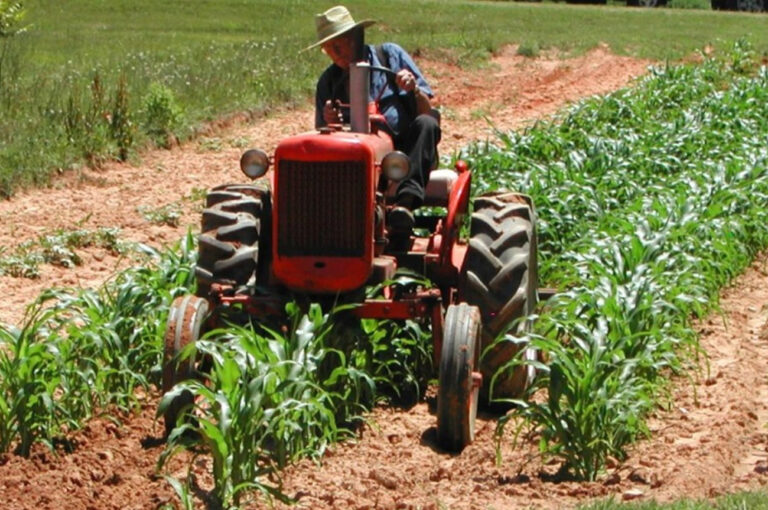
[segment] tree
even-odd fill
[[[0,38],[7,38],[16,35],[25,31],[27,27],[22,25],[23,20],[26,14],[26,10],[24,9],[23,2],[18,1],[0,0]]]
[[[23,2],[6,0],[0,0],[0,99],[5,95],[5,81],[7,72],[4,73],[7,64],[9,52],[9,39],[14,36],[26,31],[28,27],[22,24],[26,13]]]

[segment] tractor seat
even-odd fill
[[[457,172],[452,169],[435,169],[430,172],[428,182],[425,191],[425,196],[423,206],[440,207],[447,207],[450,194],[454,184],[458,178]],[[394,202],[398,185],[397,182],[391,181],[388,186],[386,196],[388,202]]]

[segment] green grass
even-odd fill
[[[29,29],[23,34],[1,41],[3,58],[0,82],[0,196],[10,196],[21,186],[46,185],[56,169],[75,169],[84,163],[97,166],[109,158],[126,159],[149,142],[162,146],[191,136],[202,123],[239,111],[264,112],[284,103],[308,104],[315,80],[327,62],[319,51],[298,52],[314,39],[313,15],[330,5],[320,1],[259,0],[183,1],[75,0],[64,3],[48,0],[30,0],[27,5]],[[369,32],[369,41],[395,40],[415,53],[476,66],[505,43],[521,43],[528,48],[560,48],[569,52],[580,52],[606,42],[614,51],[662,60],[682,57],[705,45],[748,35],[759,52],[768,52],[765,16],[666,9],[650,10],[608,7],[439,0],[414,2],[399,0],[385,3],[361,0],[351,7],[356,18],[373,17],[381,22]]]
[[[627,510],[764,510],[768,509],[768,493],[759,489],[758,491],[747,491],[721,496],[713,500],[681,499],[677,501],[668,503],[646,502],[622,503],[611,500],[606,500],[578,506],[578,510],[612,510],[616,509]]]
[[[675,9],[692,9],[711,10],[711,0],[670,0],[668,3],[668,7]]]

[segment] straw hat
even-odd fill
[[[326,11],[315,16],[316,26],[318,41],[304,49],[305,51],[318,46],[357,27],[367,27],[375,23],[375,21],[368,19],[356,23],[346,7],[342,6],[334,6]]]

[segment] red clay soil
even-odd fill
[[[760,259],[722,295],[722,314],[701,322],[702,346],[709,355],[709,369],[695,380],[676,383],[668,408],[651,419],[652,438],[633,447],[628,460],[612,466],[596,483],[554,482],[557,464],[541,465],[534,440],[512,445],[509,435],[500,443],[501,463],[496,463],[495,420],[480,417],[476,442],[456,457],[434,448],[434,416],[425,402],[410,409],[376,408],[356,440],[332,446],[319,463],[304,461],[282,472],[283,491],[297,500],[298,508],[564,508],[598,497],[668,500],[682,496],[711,497],[731,490],[762,485],[768,480],[768,433],[768,383],[764,375],[768,360],[768,275],[765,257]],[[184,198],[216,184],[243,181],[237,163],[243,142],[272,150],[282,137],[305,130],[311,125],[311,110],[280,111],[251,125],[237,125],[172,150],[145,152],[139,165],[109,164],[99,171],[85,170],[58,180],[52,189],[29,191],[1,204],[0,246],[10,250],[21,241],[60,229],[120,227],[121,238],[160,247],[175,242],[189,229],[197,229],[200,201]],[[122,426],[101,418],[91,420],[85,429],[73,435],[73,452],[55,455],[40,446],[28,460],[12,455],[0,455],[0,499],[9,509],[66,509],[156,508],[177,501],[163,474],[185,477],[189,456],[182,455],[160,474],[155,465],[163,449],[160,424],[152,418],[158,395],[147,395],[140,413],[122,418]],[[516,55],[514,48],[506,48],[485,70],[475,71],[419,59],[443,106],[444,138],[440,148],[445,155],[476,139],[493,139],[489,119],[500,129],[514,129],[553,113],[572,101],[621,88],[646,71],[649,62],[612,55],[601,47],[581,57],[563,60],[549,55],[530,60]],[[132,260],[118,258],[100,249],[82,250],[83,264],[73,269],[44,266],[39,280],[0,277],[0,287],[6,297],[0,320],[13,325],[21,320],[25,306],[43,289],[53,286],[95,287]],[[173,203],[184,212],[177,228],[150,224],[136,209],[141,206],[155,208]],[[197,501],[203,506],[211,485],[209,458],[202,456],[193,461]],[[251,508],[270,507],[265,501],[254,501]]]

